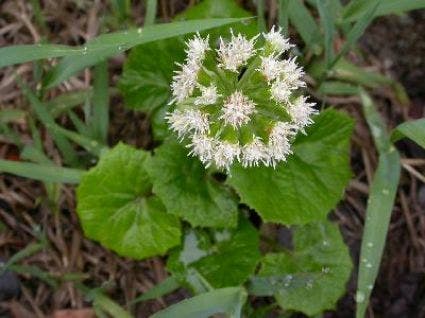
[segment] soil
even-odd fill
[[[75,213],[75,196],[73,187],[62,187],[58,205],[48,199],[41,183],[2,173],[0,181],[0,257],[5,261],[30,244],[41,241],[46,243],[40,251],[22,260],[19,264],[36,267],[58,278],[70,273],[76,274],[88,287],[101,287],[112,299],[127,307],[133,299],[167,277],[163,257],[141,262],[121,258],[92,241],[85,239]],[[368,311],[368,317],[425,317],[425,185],[415,176],[403,169],[381,269]],[[403,16],[390,16],[377,19],[368,29],[360,44],[363,54],[355,61],[391,76],[403,84],[411,100],[410,107],[400,105],[384,91],[373,92],[389,128],[405,120],[425,117],[425,11],[417,11]],[[39,23],[28,0],[2,0],[0,4],[0,46],[38,42],[42,38],[50,42],[74,45],[82,43],[102,31],[100,20],[108,18],[108,1],[65,0],[61,1],[47,0],[41,1],[46,23]],[[35,274],[30,275],[26,272],[15,275],[10,272],[0,277],[0,317],[93,317],[89,299],[71,279],[60,285],[48,284]],[[354,177],[347,190],[344,199],[330,216],[338,223],[356,265],[358,259],[369,184],[377,162],[377,155],[358,104],[354,101],[347,100],[337,106],[355,117],[357,123],[353,140],[351,158]],[[112,102],[109,141],[112,145],[121,140],[148,150],[153,146],[148,121],[144,115],[125,109],[119,96],[114,96]],[[26,107],[26,103],[12,78],[13,72],[17,72],[27,82],[34,83],[31,63],[0,70],[0,108]],[[403,163],[423,175],[425,168],[425,152],[413,143],[405,140],[396,144],[403,154]],[[180,290],[168,296],[136,306],[133,311],[137,317],[145,317],[188,296],[187,292]],[[347,286],[347,293],[339,302],[336,310],[326,313],[325,317],[346,318],[354,316],[355,273]],[[160,0],[158,11],[161,19],[167,21],[176,13],[196,2],[179,0],[167,1]],[[68,81],[50,93],[52,97],[67,91],[86,88],[91,83],[90,73],[86,72],[81,76]],[[17,148],[0,136],[0,157],[12,160],[20,160]],[[110,63],[111,86],[118,81],[124,56],[113,59]],[[48,134],[41,128],[46,152],[58,163],[62,162]],[[13,127],[25,141],[30,139],[29,126],[19,121]],[[134,21],[139,24],[143,21],[143,7],[138,1],[132,11]],[[251,9],[250,1],[239,1]],[[73,309],[70,315],[62,309]]]

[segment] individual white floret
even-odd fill
[[[261,163],[267,166],[270,164],[270,155],[267,146],[263,143],[259,137],[254,136],[252,141],[242,147],[242,167],[248,167],[257,166]]]
[[[269,135],[268,150],[270,157],[270,163],[274,168],[277,163],[281,161],[285,161],[287,156],[292,153],[290,147],[291,149],[290,138],[296,134],[296,126],[287,122],[279,122],[275,124],[275,125]]]
[[[289,43],[289,39],[284,37],[281,32],[282,30],[283,29],[279,27],[276,32],[275,30],[275,26],[273,26],[269,33],[263,33],[263,35],[267,43],[272,47],[275,52],[279,55],[283,53],[293,47],[295,45],[293,45]]]
[[[278,80],[274,82],[273,83],[270,88],[271,95],[274,100],[281,103],[288,103],[290,97],[292,93],[291,87],[288,85],[286,81],[282,80]]]
[[[299,65],[296,62],[296,57],[293,57],[295,58],[283,60],[282,63],[283,70],[282,75],[282,79],[286,81],[288,85],[294,89],[305,86],[305,82],[302,79],[304,75],[304,72],[302,68],[297,66]]]
[[[202,62],[205,57],[206,51],[210,50],[209,43],[209,34],[206,38],[202,38],[198,32],[194,37],[186,42],[187,47],[185,51],[187,54],[187,61],[191,61],[195,63],[202,63]]]
[[[256,37],[249,40],[239,33],[236,37],[231,30],[231,39],[229,42],[225,42],[220,36],[220,43],[219,48],[217,51],[219,58],[219,67],[232,71],[237,72],[239,67],[245,65],[249,58],[254,55],[256,51],[254,48]]]
[[[228,170],[234,161],[235,160],[240,161],[240,156],[241,150],[239,144],[235,143],[232,143],[225,141],[221,142],[218,142],[214,154],[214,162],[216,166],[220,169],[224,169]]]
[[[172,94],[173,98],[170,103],[176,102],[181,102],[192,94],[197,83],[197,77],[200,67],[197,63],[188,61],[190,62],[182,65],[178,64],[182,68],[174,73],[177,73],[173,77],[173,81],[171,85]]]
[[[282,75],[282,73],[284,70],[284,65],[282,61],[278,60],[275,56],[271,55],[267,56],[261,56],[261,65],[259,69],[256,69],[259,71],[264,75],[269,83]]]
[[[246,123],[250,120],[250,115],[256,112],[255,107],[255,103],[239,91],[235,91],[234,93],[230,95],[223,105],[222,114],[219,118],[224,120],[225,123],[231,125],[236,128]]]
[[[292,121],[298,128],[301,132],[305,133],[304,128],[309,125],[313,123],[311,116],[319,112],[313,108],[316,104],[307,102],[307,98],[304,96],[299,96],[293,103],[289,104],[288,111],[292,119]]]
[[[197,97],[194,102],[195,105],[208,105],[215,104],[217,100],[221,95],[217,93],[217,88],[215,85],[211,85],[207,87],[203,86],[199,86],[199,87],[201,91],[201,96]]]
[[[172,130],[173,130],[177,133],[179,138],[183,138],[186,134],[190,133],[194,133],[201,134],[208,132],[209,128],[208,114],[204,113],[199,110],[189,109],[185,110],[176,110],[170,113],[166,117],[166,119],[170,125]]]
[[[191,143],[186,147],[191,148],[189,155],[198,156],[202,163],[208,167],[213,159],[214,154],[216,148],[217,140],[204,134],[194,134],[191,140]]]

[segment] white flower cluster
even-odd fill
[[[175,108],[166,118],[172,130],[176,132],[181,141],[189,140],[187,146],[190,150],[189,154],[198,157],[207,167],[213,165],[220,169],[229,169],[234,162],[239,162],[245,167],[264,165],[275,167],[277,163],[284,161],[291,152],[291,143],[298,132],[305,133],[305,127],[312,123],[312,115],[318,112],[314,108],[315,104],[307,102],[307,98],[299,93],[300,88],[306,87],[303,78],[304,72],[297,64],[295,58],[285,58],[281,57],[293,46],[281,33],[281,29],[272,28],[270,32],[263,35],[265,42],[262,48],[256,48],[258,35],[250,40],[240,34],[236,35],[232,32],[230,40],[219,39],[219,48],[213,51],[209,46],[209,37],[203,38],[198,34],[188,41],[186,51],[187,59],[173,77],[171,104],[175,104]],[[204,62],[208,55],[217,60],[215,66]],[[266,100],[260,96],[268,96]]]

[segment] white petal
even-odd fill
[[[239,91],[235,91],[233,94],[228,97],[223,106],[223,113],[219,118],[224,120],[225,123],[230,125],[234,127],[238,127],[246,123],[250,120],[250,115],[256,112],[255,107],[255,103],[245,96]]]

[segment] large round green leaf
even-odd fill
[[[210,176],[205,168],[199,160],[188,156],[188,150],[171,138],[155,150],[155,155],[148,159],[146,163],[146,169],[153,183],[153,192],[161,198],[165,205],[169,213],[176,215],[189,222],[192,226],[215,227],[235,227],[237,224],[237,216],[238,210],[237,203],[227,187]]]
[[[352,120],[346,115],[340,112],[330,109],[313,118],[315,123],[307,129],[306,135],[300,135],[296,140],[293,146],[294,154],[289,157],[287,161],[279,164],[276,168],[266,167],[244,168],[240,166],[236,166],[232,169],[229,184],[234,186],[243,201],[258,212],[264,220],[285,224],[304,224],[311,221],[324,219],[330,209],[334,208],[343,195],[344,189],[351,176],[349,165],[349,144],[353,126]]]
[[[102,156],[98,164],[83,176],[77,191],[77,211],[86,236],[97,241],[121,255],[139,259],[163,254],[170,248],[180,244],[180,222],[176,217],[167,213],[159,198],[151,194],[152,185],[146,172],[144,166],[149,154],[142,150],[137,150],[124,144],[120,144]]]
[[[300,311],[312,316],[326,310],[334,308],[337,301],[345,292],[345,286],[352,269],[352,261],[337,226],[325,220],[324,222],[302,226],[295,230],[294,238],[295,250],[287,253],[275,253],[267,254],[262,261],[259,273],[260,277],[253,279],[251,288],[253,293],[259,295],[263,294],[258,290],[264,290],[266,295],[273,293],[278,303],[283,309]]]

